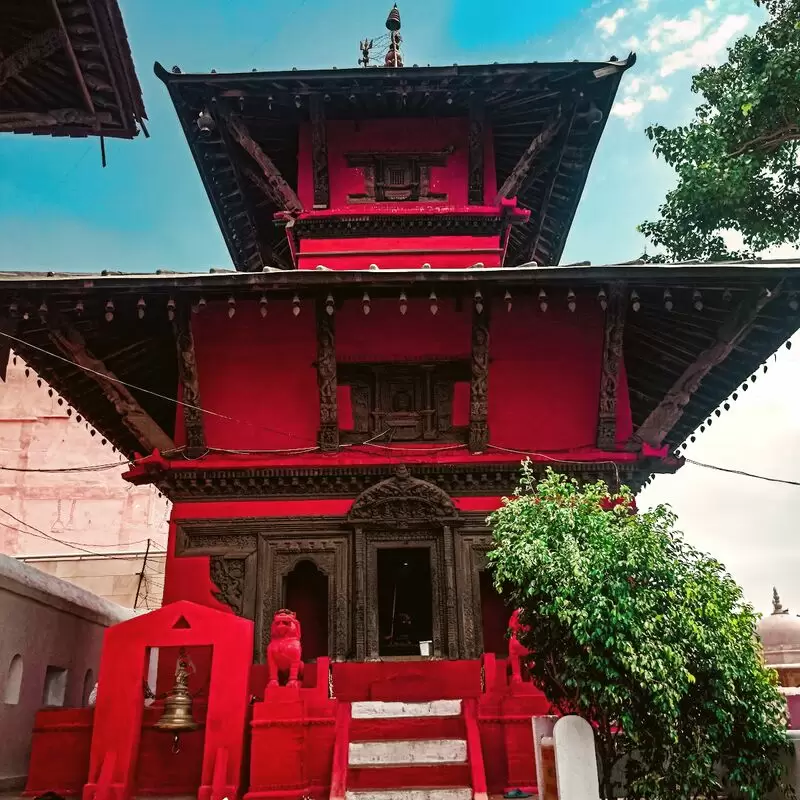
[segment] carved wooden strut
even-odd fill
[[[186,443],[191,458],[204,454],[206,448],[201,407],[195,348],[191,327],[190,313],[188,307],[182,305],[176,312],[173,328],[177,352],[178,371],[182,388],[182,396]]]
[[[627,307],[625,283],[615,282],[609,287],[607,308],[605,314],[604,340],[597,435],[597,448],[603,450],[613,450],[616,444],[616,433],[617,399],[619,375],[623,360],[623,344],[625,319]]]
[[[485,108],[482,98],[473,97],[470,102],[469,117],[469,180],[468,201],[470,205],[484,205],[484,152],[485,130]]]
[[[710,371],[726,359],[731,352],[749,333],[762,310],[781,293],[783,282],[771,291],[763,290],[749,295],[736,307],[721,325],[715,339],[681,375],[658,406],[652,411],[636,432],[635,439],[655,447],[660,446],[682,415],[685,407]]]
[[[323,98],[317,93],[310,96],[310,115],[311,129],[314,207],[316,209],[329,208],[329,182],[325,111]]]
[[[226,118],[227,127],[232,136],[253,159],[258,165],[262,171],[269,199],[282,210],[298,213],[302,210],[302,205],[297,195],[281,174],[273,162],[252,137],[243,121],[236,116],[232,115]]]
[[[320,408],[320,423],[318,442],[320,449],[324,451],[334,451],[338,449],[339,443],[337,390],[337,372],[334,316],[328,313],[323,303],[319,301],[316,306],[317,334],[317,374]]]
[[[525,184],[536,160],[560,131],[564,124],[564,118],[560,113],[547,123],[543,130],[533,138],[497,193],[496,203],[502,199],[516,196]]]
[[[489,305],[487,301],[480,312],[477,307],[473,309],[472,332],[469,441],[470,452],[478,453],[486,450],[489,440],[488,413],[489,338]]]
[[[148,453],[156,449],[167,451],[174,449],[174,442],[141,406],[126,386],[121,383],[114,373],[107,369],[104,363],[89,351],[81,334],[68,321],[54,315],[48,319],[50,339],[61,352],[81,368],[85,368],[86,374],[95,381],[121,418],[125,426]]]

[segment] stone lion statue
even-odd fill
[[[281,609],[274,616],[271,624],[270,637],[267,654],[270,688],[280,685],[281,679],[286,678],[286,687],[297,687],[303,672],[301,637],[301,626],[294,612],[287,609]]]

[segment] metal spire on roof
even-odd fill
[[[777,588],[773,587],[773,615],[782,615],[789,614],[789,608],[784,609],[781,603]]]
[[[396,68],[403,67],[403,59],[400,50],[400,45],[402,38],[399,33],[401,26],[400,14],[396,3],[395,3],[387,18],[385,25],[389,31],[390,41],[389,48],[385,58],[385,66],[391,68]]]

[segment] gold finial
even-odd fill
[[[403,59],[400,50],[400,44],[402,41],[399,31],[401,27],[400,13],[395,3],[387,18],[385,25],[389,31],[390,41],[389,48],[385,58],[385,66],[391,68],[396,68],[403,67]]]
[[[773,615],[782,615],[789,614],[789,609],[782,606],[778,592],[777,588],[775,586],[773,589]]]

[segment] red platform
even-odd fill
[[[298,800],[305,795],[320,800],[334,795],[336,747],[346,748],[350,741],[426,738],[470,738],[469,708],[474,715],[474,735],[467,765],[445,765],[413,774],[405,767],[374,771],[340,768],[340,779],[351,789],[417,785],[475,785],[483,774],[488,793],[499,793],[509,787],[533,787],[536,783],[531,717],[550,713],[546,698],[529,683],[509,684],[505,662],[487,654],[482,661],[412,661],[333,664],[331,675],[335,697],[329,697],[327,658],[307,665],[302,689],[265,689],[268,675],[263,664],[251,667],[250,690],[256,699],[248,709],[242,792],[248,800]],[[79,795],[87,781],[93,718],[93,709],[50,709],[39,712],[33,743],[30,772],[25,794],[32,795],[51,790],[63,795]],[[138,758],[135,767],[135,793],[142,795],[198,794],[206,728],[182,736],[180,753],[172,753],[170,736],[153,728],[162,710],[161,703],[144,709]],[[419,702],[445,699],[463,699],[465,709],[461,716],[417,719],[350,720],[349,703],[364,700]],[[197,721],[204,723],[207,703],[197,700],[194,710]]]

